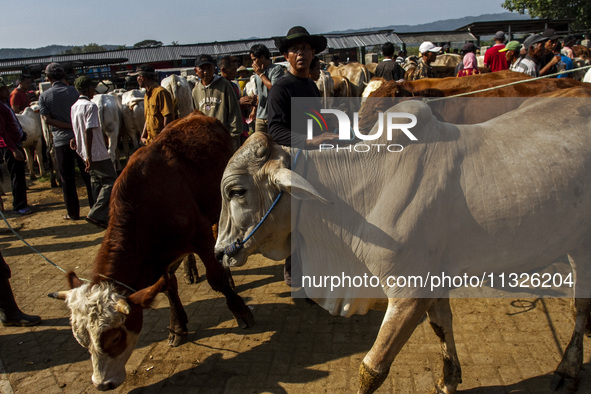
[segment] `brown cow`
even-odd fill
[[[574,45],[572,48],[575,58],[579,58],[584,59],[584,60],[589,59],[589,50],[586,46],[582,45]]]
[[[359,130],[369,131],[377,121],[379,112],[383,112],[394,104],[389,100],[371,100],[375,98],[392,97],[398,98],[413,97],[446,97],[481,90],[514,82],[527,80],[532,78],[522,73],[506,70],[498,72],[482,74],[459,78],[455,77],[439,79],[434,78],[398,83],[391,81],[387,82],[371,93],[359,111]],[[482,97],[495,98],[486,103],[493,102],[497,105],[485,105],[484,100],[471,101],[476,108],[466,105],[467,101],[462,101],[462,105],[457,105],[458,100],[444,100],[434,112],[447,115],[442,119],[448,122],[466,124],[479,123],[493,118],[515,108],[516,101],[510,100],[503,101],[496,98],[501,97],[532,97],[558,90],[579,87],[584,90],[590,90],[591,86],[568,78],[555,79],[549,78],[507,86],[493,90],[471,94],[465,97]]]
[[[350,95],[353,97],[360,97],[366,85],[371,78],[367,69],[363,64],[356,62],[351,62],[345,65],[337,67],[333,66],[329,67],[327,71],[334,77],[337,76],[346,77],[349,81],[351,86]]]
[[[125,365],[135,345],[142,326],[142,311],[151,304],[158,292],[164,292],[170,301],[171,313],[169,344],[178,346],[187,335],[187,317],[179,298],[174,263],[189,253],[198,253],[206,268],[207,280],[213,289],[224,294],[228,306],[242,328],[253,325],[252,314],[241,298],[231,289],[224,269],[215,259],[213,251],[215,242],[211,226],[217,222],[221,208],[220,181],[224,168],[232,153],[229,134],[220,122],[196,111],[166,127],[155,142],[135,153],[115,183],[111,199],[110,221],[95,262],[91,282],[83,285],[73,272],[67,275],[71,290],[51,295],[65,300],[71,312],[72,330],[77,341],[91,353],[93,368],[92,381],[99,390],[114,389],[126,379]]]

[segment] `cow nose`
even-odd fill
[[[116,388],[115,384],[111,381],[106,381],[108,382],[98,384],[96,387],[99,391],[105,391],[112,390]]]

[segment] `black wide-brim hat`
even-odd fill
[[[317,54],[325,50],[327,45],[327,40],[324,36],[316,35],[310,35],[308,31],[303,27],[299,26],[295,26],[290,29],[285,37],[274,37],[275,46],[276,46],[280,53],[286,53],[290,46],[298,42],[308,42]]]

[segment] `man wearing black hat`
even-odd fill
[[[560,51],[560,47],[559,36],[554,29],[547,29],[542,33],[542,37],[546,38],[544,45],[544,53],[540,59],[541,67],[540,72],[540,76],[556,73],[559,65],[561,65],[564,70],[564,64],[560,64],[561,60]]]
[[[89,175],[84,171],[85,165],[83,160],[70,148],[70,141],[74,140],[71,119],[71,107],[78,99],[79,94],[73,86],[68,86],[66,82],[66,74],[64,68],[58,63],[50,63],[45,70],[45,74],[52,84],[51,88],[41,94],[39,99],[40,111],[47,125],[51,127],[57,164],[62,184],[62,190],[67,211],[64,220],[78,220],[80,212],[79,202],[75,180],[75,166],[77,162],[82,178],[86,184],[89,206],[94,204]]]
[[[284,56],[290,65],[288,72],[278,80],[270,91],[268,99],[269,121],[269,133],[277,143],[286,146],[311,149],[320,146],[323,142],[339,138],[335,134],[326,132],[315,136],[310,140],[306,140],[306,127],[303,123],[292,131],[291,97],[318,97],[317,103],[310,105],[320,108],[320,93],[314,82],[308,78],[310,64],[315,55],[326,49],[327,41],[325,37],[316,35],[310,35],[306,29],[298,25],[290,29],[286,37],[280,37],[274,38],[275,44],[278,49]]]
[[[543,43],[548,39],[539,34],[533,34],[524,40],[523,45],[526,52],[526,56],[520,59],[512,65],[512,70],[522,72],[533,77],[538,77],[539,75],[540,66],[539,61],[544,52],[544,47]]]
[[[139,87],[147,89],[144,98],[144,110],[145,122],[141,137],[141,142],[146,145],[154,141],[164,128],[175,119],[176,110],[171,95],[166,89],[159,85],[154,67],[148,64],[143,64],[138,67],[135,73],[130,74],[130,76],[136,76]]]
[[[505,39],[505,35],[503,31],[499,31],[494,35],[494,40],[495,44],[485,52],[484,58],[484,62],[485,66],[489,68],[491,72],[494,72],[508,69],[507,61],[504,53],[499,53],[499,51],[505,47],[504,43]]]
[[[299,25],[290,29],[286,37],[275,38],[275,45],[288,61],[290,65],[289,71],[275,83],[269,93],[268,101],[269,119],[269,133],[277,143],[284,146],[311,149],[319,147],[321,143],[339,138],[336,134],[326,132],[319,135],[315,129],[316,135],[310,140],[306,140],[306,128],[304,124],[299,124],[292,130],[292,124],[291,101],[292,97],[317,98],[317,102],[311,102],[310,107],[320,108],[320,93],[315,83],[308,78],[310,65],[316,53],[320,53],[326,48],[327,42],[326,37],[310,35],[306,29]],[[294,285],[299,285],[301,265],[297,252],[292,256],[288,257],[285,262],[284,273],[284,280],[288,285],[292,286],[292,259],[294,268],[293,275],[296,279]]]
[[[238,99],[231,84],[227,79],[215,74],[215,63],[213,57],[209,55],[201,55],[196,59],[195,66],[195,72],[200,79],[193,89],[192,94],[194,108],[202,112],[206,115],[214,117],[220,121],[229,130],[232,139],[234,151],[238,149],[240,145],[240,136],[242,133],[242,116]]]

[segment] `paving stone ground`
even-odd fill
[[[201,283],[186,286],[180,279],[180,293],[190,320],[188,342],[177,348],[170,348],[167,343],[168,305],[164,296],[159,296],[153,309],[145,312],[145,321],[139,342],[127,365],[128,379],[115,393],[353,393],[357,391],[357,372],[359,364],[375,339],[383,314],[379,311],[347,319],[332,316],[317,306],[290,297],[289,288],[282,283],[282,264],[255,255],[244,267],[233,270],[239,293],[253,309],[257,325],[245,330],[238,328],[220,295],[212,291],[204,280],[204,268],[200,265]],[[463,383],[458,387],[461,393],[548,393],[551,376],[570,338],[574,324],[570,309],[570,301],[565,299],[456,299],[452,300],[456,341],[463,372]],[[69,315],[64,303],[46,297],[46,293],[66,289],[65,276],[24,245],[2,224],[0,228],[0,248],[13,272],[12,284],[19,305],[25,312],[42,315],[43,324],[30,328],[0,328],[0,393],[96,393],[90,380],[92,369],[88,353],[75,341],[69,326]],[[88,277],[104,232],[85,222],[66,222],[60,218],[65,214],[60,189],[50,189],[48,182],[31,183],[28,197],[38,212],[23,218],[7,211],[8,221],[27,241],[50,259],[67,270],[75,270],[81,277]],[[440,375],[442,366],[439,341],[427,322],[423,320],[397,357],[379,393],[428,393]],[[579,393],[591,393],[591,340],[585,337],[584,368]],[[87,213],[87,203],[81,193],[82,213]],[[11,208],[9,197],[4,197],[7,209]]]

